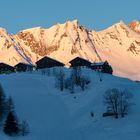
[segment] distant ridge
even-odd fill
[[[57,24],[47,29],[41,27],[37,27],[21,31],[14,35],[9,34],[4,28],[0,28],[0,61],[8,64],[13,66],[20,62],[26,63],[33,64],[40,59],[45,56],[55,59],[66,64],[71,60],[76,57],[80,57],[88,60],[91,62],[95,62],[108,61],[112,66],[114,70],[114,75],[125,77],[135,80],[140,80],[140,67],[139,63],[140,57],[140,24],[138,21],[134,21],[127,25],[121,21],[113,25],[105,30],[99,32],[93,31],[95,30],[88,31],[86,27],[79,25],[77,20],[71,21],[67,20],[65,24]]]

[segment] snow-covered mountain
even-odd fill
[[[32,58],[30,57],[32,53],[32,51],[31,53],[29,47],[26,46],[17,40],[17,39],[14,35],[10,35],[5,29],[1,28],[0,29],[0,62],[4,62],[8,64],[13,66],[20,62],[32,64]]]
[[[77,20],[72,21],[68,21],[63,24],[58,24],[46,29],[39,27],[29,29],[18,32],[16,35],[11,35],[7,33],[5,29],[0,29],[0,61],[5,62],[11,65],[15,65],[19,62],[29,63],[33,64],[42,57],[46,55],[62,62],[68,64],[69,61],[78,56],[87,59],[92,62],[98,62],[107,60],[112,66],[114,70],[114,74],[120,76],[126,77],[135,80],[140,80],[140,67],[139,63],[140,59],[140,32],[139,34],[140,25],[138,21],[134,21],[128,25],[127,25],[122,22],[116,24],[103,31],[97,32],[93,30],[89,31],[84,26],[80,26]]]
[[[92,31],[91,30],[91,35],[94,42],[94,44],[98,53],[102,59],[103,60],[107,60],[112,66],[114,70],[114,74],[117,75],[129,78],[135,80],[140,80],[140,67],[139,63],[140,59],[140,34],[134,31],[122,22],[120,22],[116,24],[103,31],[98,32]]]
[[[79,26],[77,20],[71,21],[73,22],[67,21],[67,22],[63,24],[59,24],[55,25],[48,29],[44,29],[40,27],[30,29],[19,32],[16,36],[19,40],[19,41],[23,41],[25,45],[29,46],[33,52],[41,56],[47,55],[62,62],[66,64],[72,59],[78,56],[87,59],[91,61],[101,61],[101,59],[98,53],[97,52],[95,47],[89,35],[89,33],[85,26]]]

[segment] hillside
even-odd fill
[[[90,78],[91,81],[88,88],[84,91],[77,89],[74,94],[70,94],[67,90],[60,92],[55,86],[55,77],[51,74],[55,70],[51,70],[50,76],[42,75],[41,72],[25,73],[16,73],[8,75],[0,75],[0,81],[7,95],[11,95],[14,101],[18,117],[21,119],[25,119],[28,121],[30,128],[30,134],[27,136],[14,138],[14,139],[25,140],[59,140],[57,139],[66,140],[89,140],[93,139],[98,140],[104,140],[108,139],[113,140],[140,140],[140,134],[139,117],[140,111],[139,104],[140,96],[139,92],[140,90],[140,84],[126,79],[120,78],[106,74],[103,74],[102,77],[103,81],[100,82],[98,73],[92,71],[87,69],[82,69],[83,73]],[[103,93],[109,88],[113,88],[126,89],[133,93],[134,96],[132,100],[134,104],[128,114],[125,118],[115,119],[111,117],[107,117],[103,118],[102,113],[107,109],[103,103]],[[13,139],[6,136],[0,131],[0,139],[7,140],[11,140]],[[63,69],[65,73],[67,77],[71,71],[67,69]],[[90,114],[92,110],[94,113],[93,119]]]

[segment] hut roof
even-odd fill
[[[46,66],[50,67],[57,66],[64,66],[64,64],[52,58],[46,56],[40,59],[40,60],[36,62],[38,68],[39,65],[43,65],[41,67],[44,65],[44,68]],[[43,63],[44,63],[44,64],[43,64]]]
[[[29,64],[21,62],[17,64],[14,66],[14,67],[22,65],[30,66],[34,67],[33,66],[32,64]]]
[[[14,71],[14,67],[10,65],[3,62],[0,62],[0,71],[6,69],[4,70],[8,70],[8,69],[12,71]]]
[[[14,67],[10,65],[3,62],[0,62],[0,66],[8,66],[13,68]]]
[[[90,65],[91,62],[90,62],[86,59],[79,57],[77,57],[68,62],[71,63],[75,61],[82,60],[82,61],[87,63],[87,61]]]

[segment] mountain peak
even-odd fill
[[[37,26],[39,27],[28,28],[30,29],[21,30],[20,32],[25,32],[32,31],[39,30],[43,27]]]
[[[128,27],[134,31],[140,33],[140,22],[136,20],[133,20],[132,22],[128,24]]]
[[[4,34],[2,33],[7,34],[8,34],[7,30],[4,28],[0,27],[0,34]]]
[[[134,26],[139,25],[140,23],[138,20],[134,20],[128,24],[129,26],[133,25]]]
[[[78,20],[76,19],[71,22],[77,25],[78,25]]]

